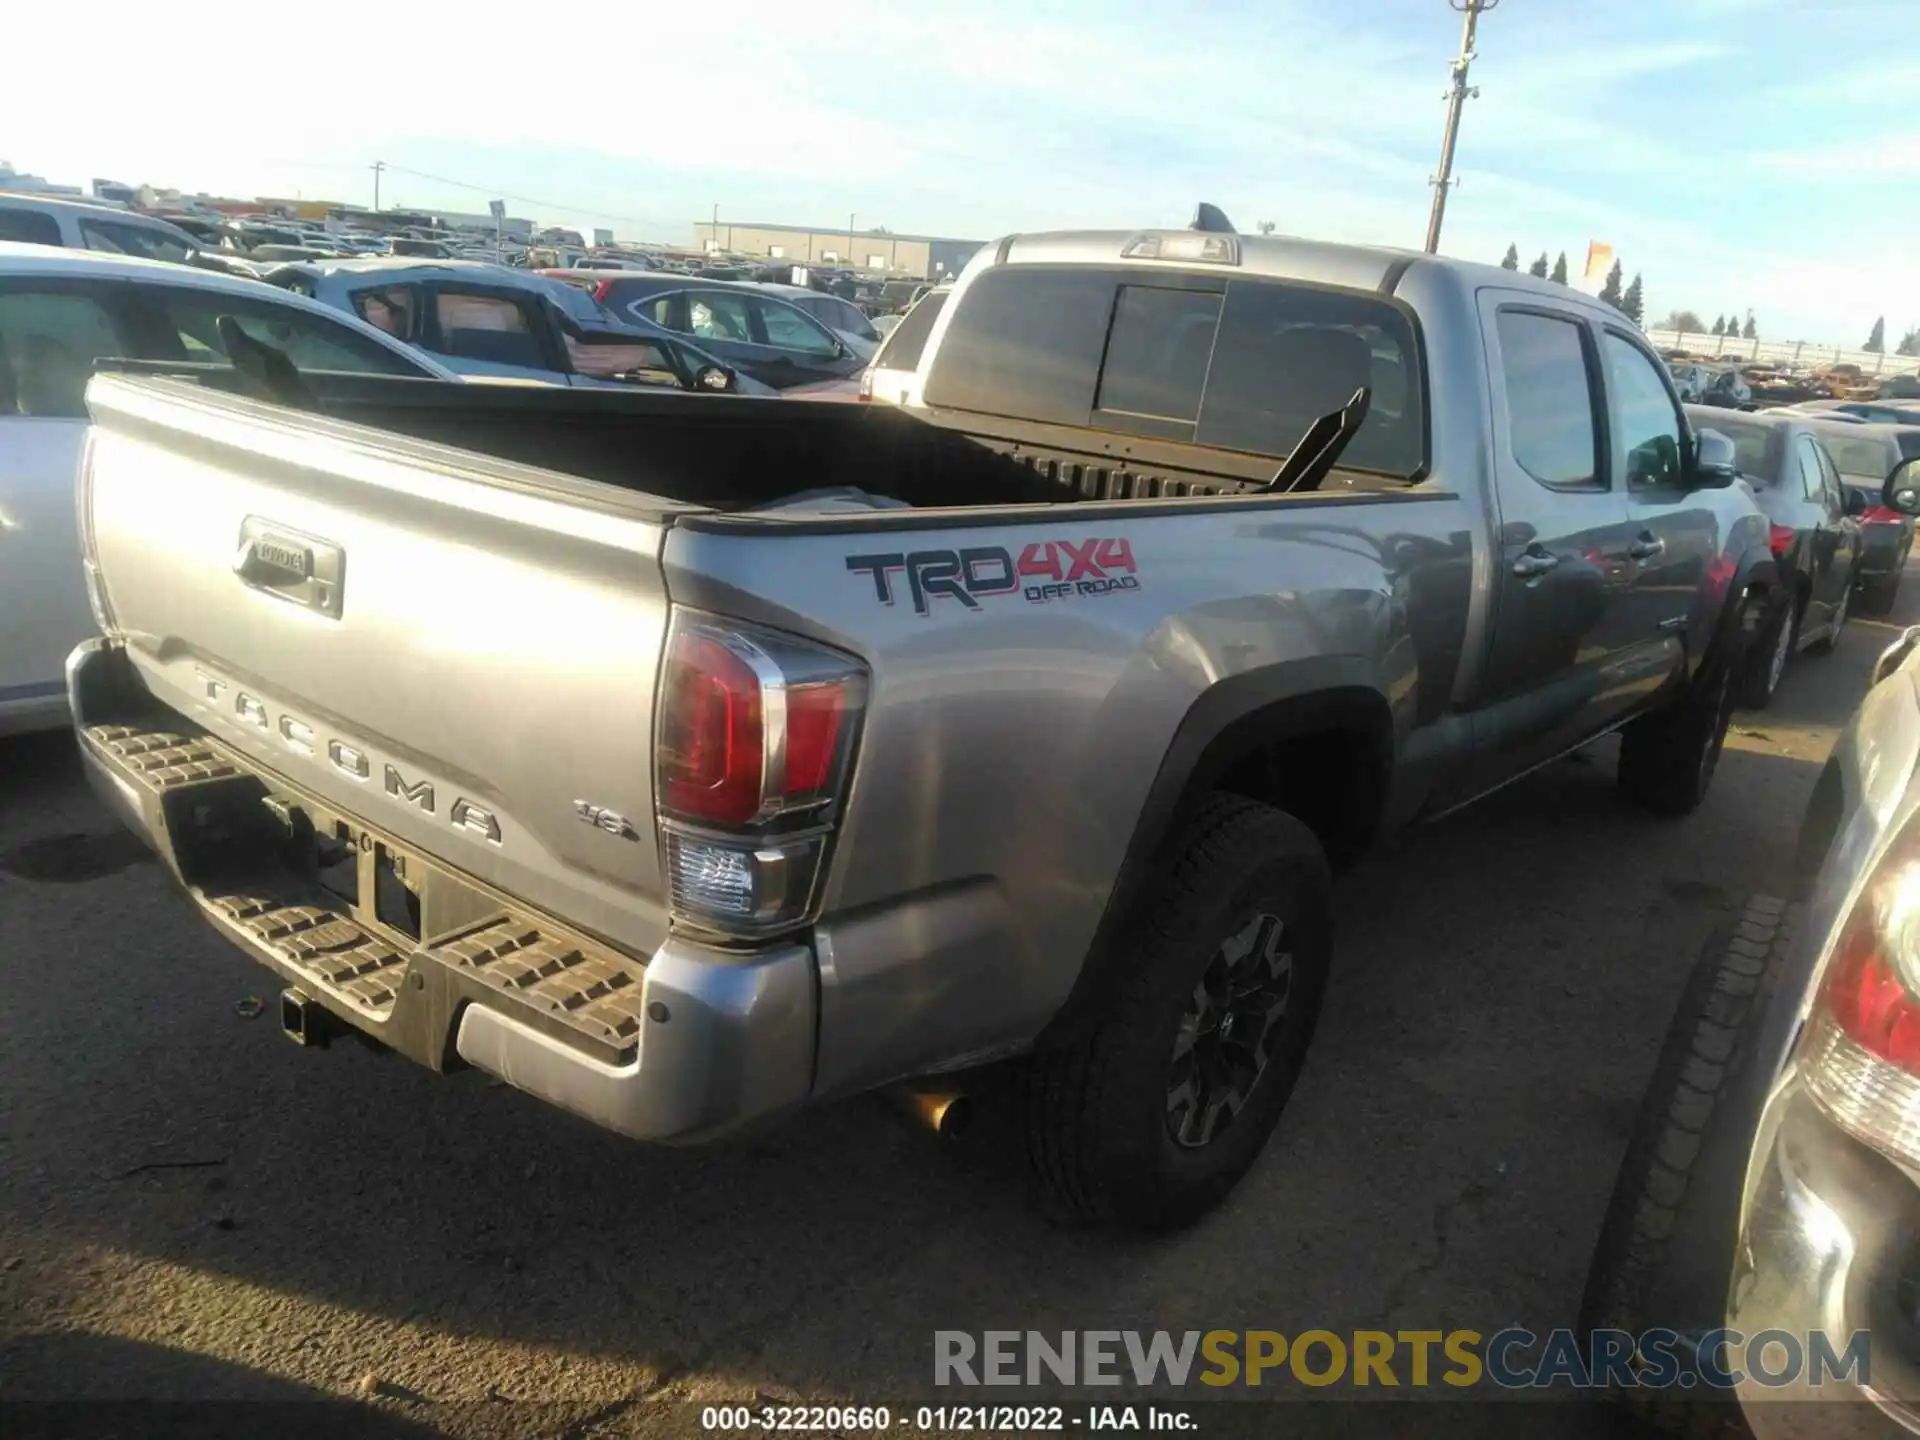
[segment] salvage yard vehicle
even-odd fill
[[[1774,610],[1761,627],[1742,684],[1741,702],[1750,708],[1763,708],[1772,700],[1790,659],[1802,650],[1821,655],[1830,654],[1844,626],[1858,574],[1864,498],[1843,486],[1834,462],[1814,430],[1799,417],[1784,410],[1731,417],[1704,406],[1688,406],[1687,415],[1696,425],[1715,427],[1734,443],[1737,469],[1750,486],[1769,523],[1769,545],[1782,570]]]
[[[1920,1148],[1913,1119],[1920,1104],[1920,846],[1920,627],[1910,628],[1880,656],[1869,690],[1826,761],[1800,827],[1794,894],[1751,898],[1738,923],[1709,941],[1681,998],[1625,1154],[1589,1272],[1578,1330],[1673,1331],[1669,1356],[1677,1386],[1623,1386],[1618,1397],[1670,1430],[1693,1435],[1905,1437],[1920,1429],[1920,1336],[1913,1327],[1914,1239],[1920,1228]],[[1819,1343],[1829,1350],[1828,1371],[1754,1354],[1753,1338],[1789,1335],[1805,1362]],[[1920,512],[1920,461],[1908,461],[1885,488],[1889,507]]]
[[[978,1067],[1011,1060],[1033,1173],[1062,1217],[1162,1230],[1220,1202],[1258,1155],[1295,1086],[1333,959],[1330,878],[1391,827],[1438,815],[1617,728],[1624,795],[1669,817],[1702,803],[1717,765],[1748,636],[1779,570],[1726,438],[1692,430],[1645,339],[1613,309],[1557,284],[1424,255],[1222,232],[1011,235],[977,255],[943,307],[927,346],[920,406],[774,405],[669,394],[461,388],[327,375],[264,387],[231,372],[99,375],[87,394],[96,429],[82,483],[87,569],[103,636],[76,649],[68,670],[84,764],[100,795],[159,853],[214,928],[280,977],[286,1031],[309,1043],[351,1029],[438,1070],[472,1066],[629,1137],[685,1143],[738,1131],[813,1102],[899,1084],[964,1095]]]
[[[87,431],[84,390],[94,363],[102,357],[219,362],[226,354],[215,322],[224,315],[304,368],[448,380],[451,372],[360,322],[258,284],[171,264],[33,245],[0,243],[0,734],[64,726],[67,722],[63,661],[74,645],[94,633],[80,571],[74,488]]]
[[[667,273],[640,274],[551,269],[542,273],[586,289],[611,312],[682,334],[761,383],[779,390],[831,380],[851,380],[863,368],[871,351],[862,354],[820,320],[764,285],[743,281],[692,280]]]
[[[1882,504],[1880,496],[1887,477],[1909,452],[1903,446],[1904,437],[1920,430],[1834,418],[1811,412],[1803,418],[1815,430],[1840,472],[1842,483],[1865,503],[1861,514],[1862,540],[1857,608],[1861,614],[1880,616],[1891,612],[1912,545],[1915,520]]]
[[[744,379],[713,355],[653,326],[625,322],[583,296],[585,310],[573,304],[568,287],[538,275],[477,262],[366,258],[293,264],[269,271],[266,282],[347,312],[431,354],[459,374],[478,380],[530,381],[561,386],[597,386],[632,383],[724,394],[764,394],[766,389]]]
[[[0,241],[57,247],[185,265],[243,278],[253,278],[251,267],[216,248],[207,248],[197,237],[167,221],[110,206],[25,194],[0,193]]]

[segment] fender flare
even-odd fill
[[[1361,822],[1367,834],[1377,829],[1386,812],[1396,750],[1392,708],[1371,667],[1356,657],[1325,656],[1262,667],[1220,680],[1196,697],[1173,735],[1139,813],[1114,884],[1072,990],[1035,1043],[1038,1048],[1072,1030],[1101,991],[1120,947],[1117,943],[1163,844],[1184,818],[1189,804],[1209,792],[1234,763],[1287,739],[1331,731],[1357,733],[1366,737],[1372,814]]]

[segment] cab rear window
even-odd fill
[[[1409,477],[1422,470],[1426,459],[1424,388],[1418,334],[1404,309],[1371,292],[1275,280],[1144,269],[1014,266],[985,272],[973,281],[937,352],[924,397],[931,406],[1051,423],[1086,426],[1278,457],[1288,454],[1314,419],[1344,405],[1361,385],[1372,391],[1369,417],[1341,460],[1341,468]]]

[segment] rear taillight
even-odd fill
[[[1775,524],[1769,526],[1769,547],[1776,559],[1784,559],[1794,540],[1796,532],[1791,528]]]
[[[1902,513],[1883,506],[1875,505],[1870,507],[1861,515],[1862,524],[1901,524],[1906,518]]]
[[[602,305],[608,304],[613,285],[612,280],[603,280],[595,282],[592,293],[595,301]]]
[[[1844,1128],[1907,1164],[1920,1165],[1920,859],[1915,831],[1910,826],[1888,851],[1855,904],[1829,960],[1803,1043],[1802,1069],[1808,1091]]]
[[[872,401],[874,389],[874,379],[871,366],[861,371],[859,377],[857,395],[859,401]]]
[[[675,922],[727,935],[760,936],[810,919],[822,862],[844,794],[865,704],[866,670],[857,660],[809,641],[720,619],[677,610],[667,637],[656,738],[656,797]]]

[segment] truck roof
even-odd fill
[[[1133,242],[1152,237],[1164,243],[1194,240],[1203,233],[1191,230],[1142,228],[1134,230],[1070,231],[1009,235],[984,247],[974,265],[1023,264],[1098,264],[1193,270],[1217,264],[1223,271],[1391,292],[1400,275],[1413,266],[1454,275],[1470,288],[1491,284],[1550,296],[1560,303],[1577,302],[1615,316],[1619,312],[1572,286],[1492,265],[1401,248],[1340,243],[1287,236],[1233,235],[1239,255],[1237,263],[1208,262],[1186,257],[1159,259],[1131,257],[1123,253]]]

